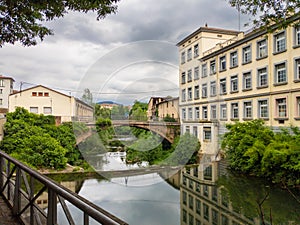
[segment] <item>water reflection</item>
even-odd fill
[[[181,217],[180,215],[181,225],[189,225],[212,224],[216,225],[261,224],[299,224],[300,218],[300,205],[288,192],[275,187],[268,186],[268,184],[261,180],[233,175],[226,170],[226,164],[223,161],[219,162],[213,162],[186,168],[182,170],[181,175],[180,195]],[[300,199],[299,193],[297,198]]]

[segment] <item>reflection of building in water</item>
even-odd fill
[[[223,187],[217,187],[215,183],[223,167],[221,162],[214,162],[209,165],[202,164],[192,167],[187,167],[182,170],[181,176],[180,195],[181,217],[181,225],[206,225],[210,224],[217,225],[228,225],[251,224],[260,224],[259,220],[248,218],[240,213],[239,210],[233,208]]]

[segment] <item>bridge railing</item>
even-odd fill
[[[12,209],[13,215],[19,218],[23,224],[38,225],[44,224],[51,225],[58,224],[58,213],[64,215],[64,220],[67,220],[63,224],[67,223],[71,225],[80,224],[87,225],[91,223],[108,224],[128,224],[103,209],[88,201],[82,197],[66,188],[58,184],[49,178],[33,170],[1,151],[0,152],[0,194],[5,198]],[[45,192],[47,192],[47,199],[43,201],[47,203],[47,209],[43,210],[37,203],[37,199]],[[74,207],[76,210],[76,221],[73,217]]]

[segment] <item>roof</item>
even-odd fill
[[[201,27],[199,28],[195,31],[186,37],[176,44],[178,46],[179,46],[184,43],[188,40],[192,38],[194,36],[202,32],[212,33],[225,34],[232,35],[236,35],[240,33],[239,31],[223,29],[219,28],[212,28],[208,27],[204,26],[206,27]]]
[[[102,104],[106,104],[117,105],[121,105],[121,104],[108,100],[104,101],[102,101],[95,103],[101,105]]]
[[[15,92],[9,95],[14,95],[22,92],[32,90],[36,88],[41,87],[46,89],[50,91],[52,91],[67,97],[72,97],[70,96],[65,94],[57,91],[55,90],[42,85],[37,85],[32,87],[19,91]]]
[[[0,79],[9,79],[13,81],[16,81],[11,77],[4,76],[0,74]]]

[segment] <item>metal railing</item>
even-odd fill
[[[49,178],[31,169],[0,150],[0,193],[7,201],[12,209],[13,215],[18,217],[23,224],[38,225],[44,224],[49,225],[54,225],[58,224],[58,211],[63,214],[70,225],[80,224],[87,225],[91,223],[108,224],[121,224],[125,225],[128,224],[106,211],[66,188],[58,184]],[[43,210],[37,203],[37,199],[45,192],[47,192],[47,209]],[[80,211],[82,219],[78,221],[78,212],[75,220],[70,209],[75,207]]]

